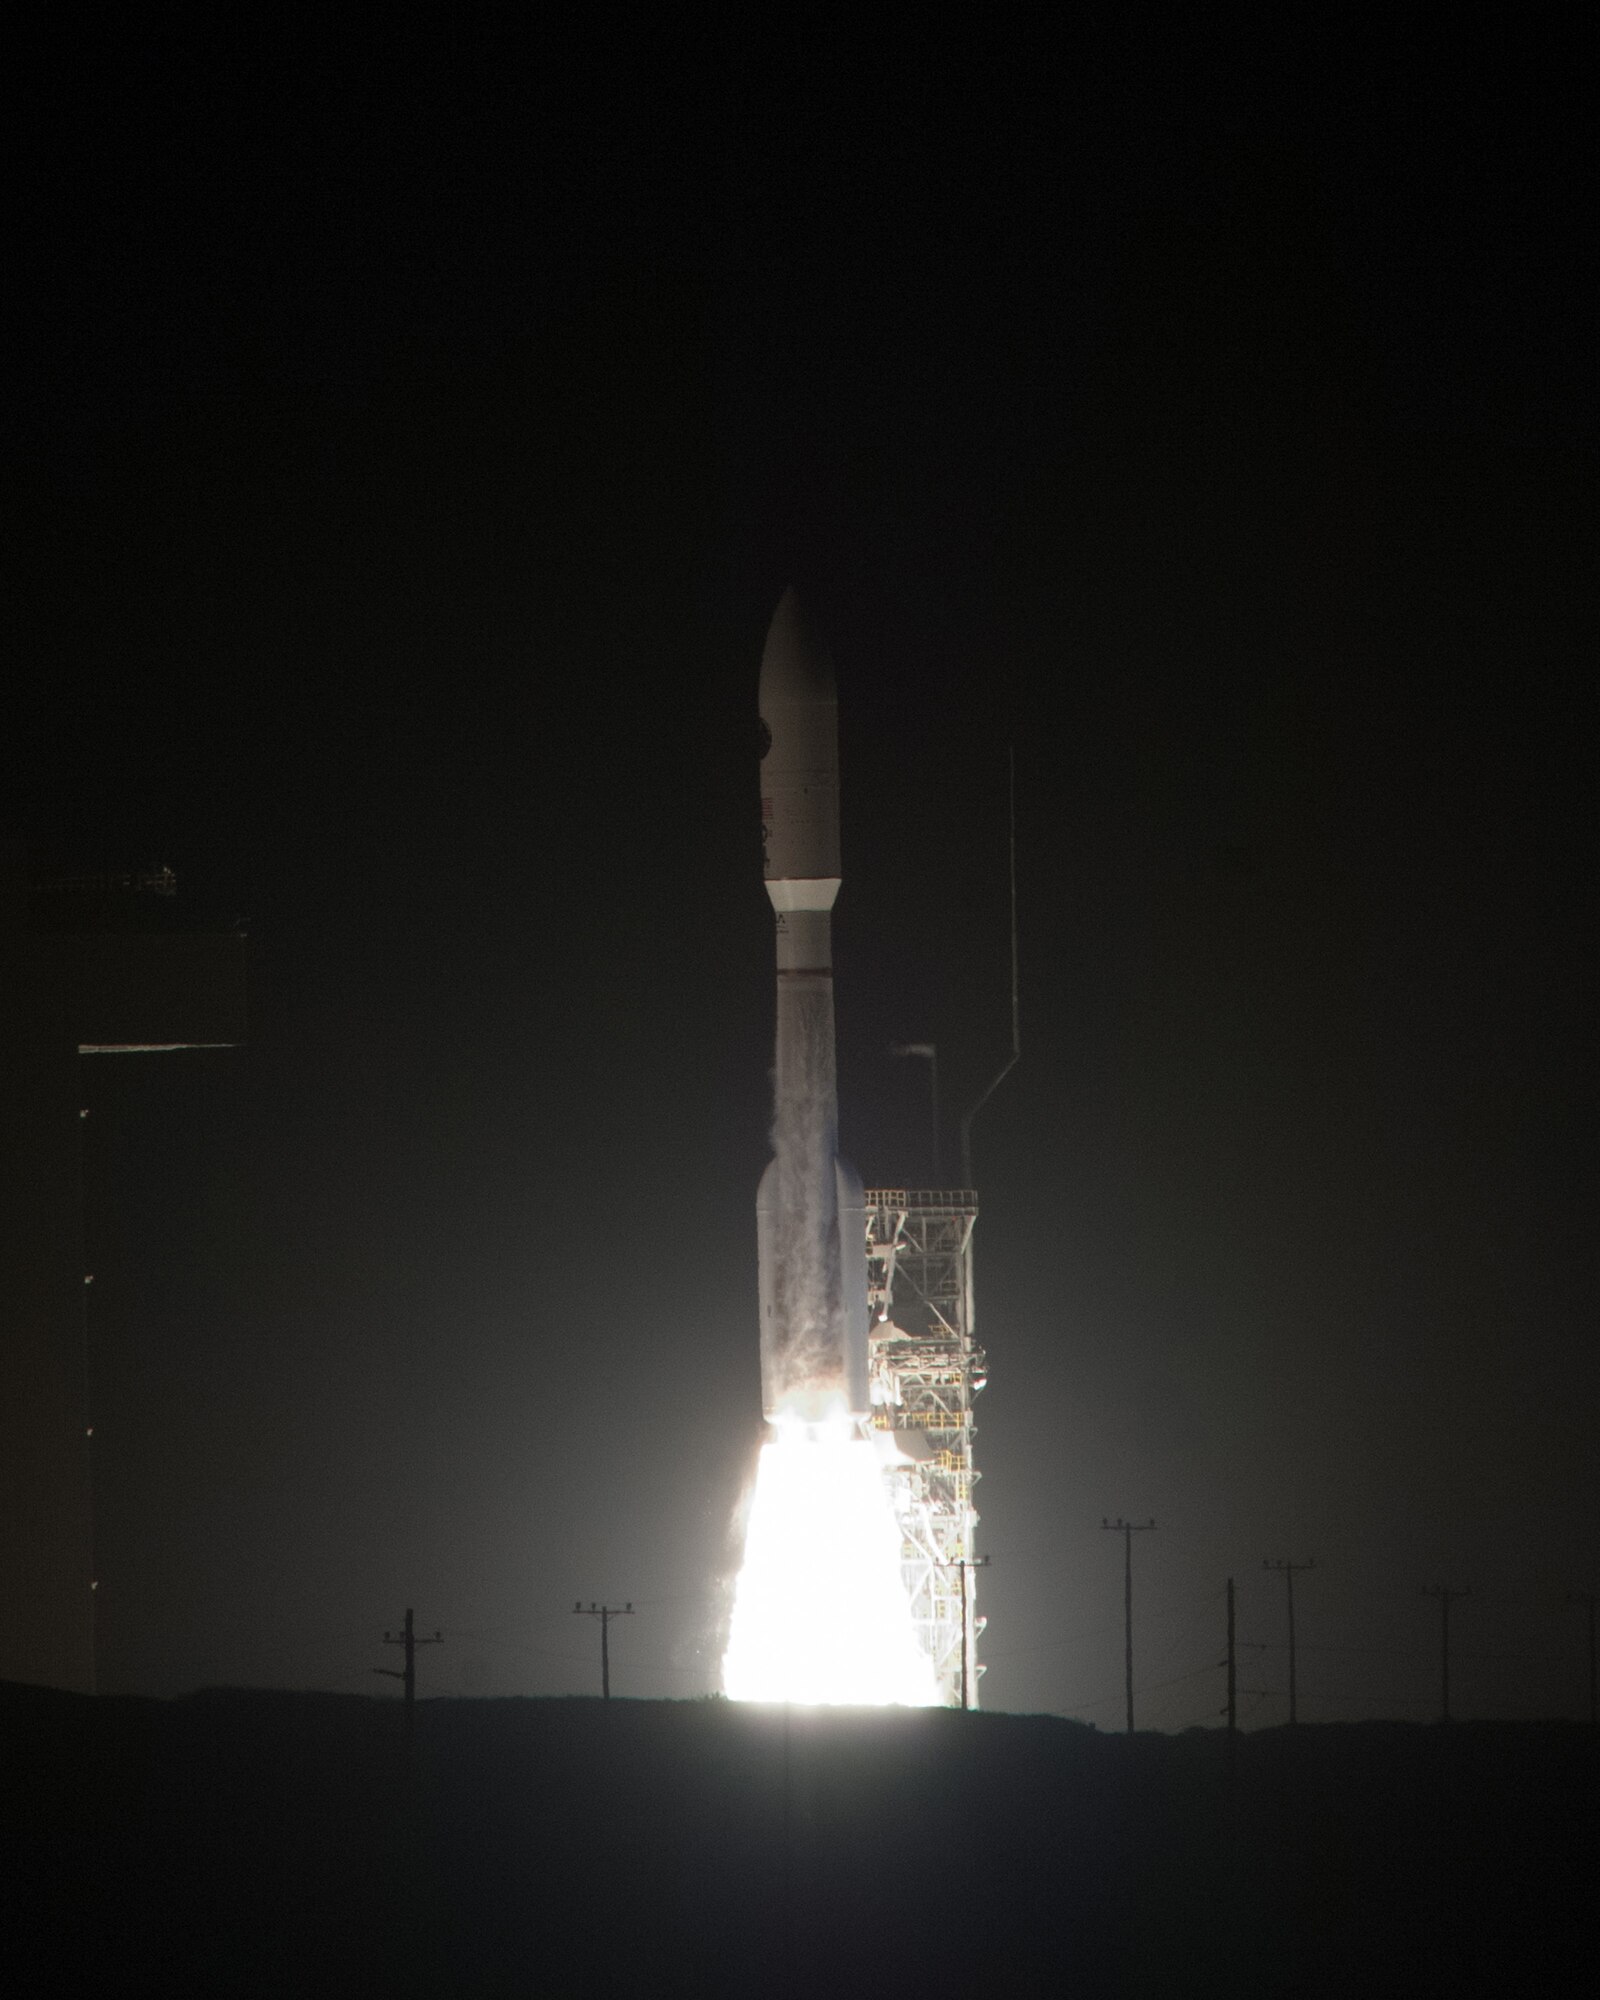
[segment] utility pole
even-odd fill
[[[586,1607],[580,1603],[575,1604],[574,1615],[588,1615],[598,1617],[601,1623],[602,1646],[601,1650],[603,1699],[610,1700],[609,1675],[609,1652],[608,1635],[610,1618],[633,1614],[633,1607],[630,1601],[622,1607],[613,1607],[603,1604],[592,1603]]]
[[[1427,1586],[1422,1589],[1421,1596],[1435,1598],[1441,1606],[1441,1721],[1448,1723],[1451,1719],[1450,1705],[1449,1658],[1449,1619],[1451,1603],[1470,1594],[1469,1588],[1452,1589],[1447,1586]]]
[[[1285,1575],[1287,1587],[1289,1650],[1289,1722],[1293,1726],[1297,1721],[1296,1644],[1293,1581],[1295,1573],[1315,1568],[1314,1558],[1298,1564],[1289,1559],[1264,1559],[1263,1567],[1268,1570],[1279,1571]]]
[[[1101,1529],[1123,1533],[1125,1543],[1125,1668],[1126,1726],[1128,1734],[1134,1732],[1131,1539],[1132,1532],[1154,1530],[1156,1526],[1153,1518],[1143,1523],[1131,1523],[1120,1518],[1114,1523],[1103,1517]]]
[[[421,1645],[442,1642],[442,1633],[436,1630],[432,1638],[419,1638],[415,1635],[413,1610],[408,1607],[405,1612],[403,1632],[398,1635],[385,1631],[383,1643],[403,1645],[404,1649],[404,1669],[373,1668],[374,1673],[402,1679],[404,1691],[405,1726],[409,1737],[414,1727],[415,1693],[415,1648]]]
[[[971,1590],[967,1572],[974,1568],[988,1566],[990,1557],[984,1556],[975,1558],[962,1558],[938,1565],[942,1568],[953,1568],[960,1572],[962,1607],[961,1666],[961,1707],[964,1712],[970,1708],[969,1691],[969,1666],[971,1655],[969,1632],[969,1609]]]
[[[1226,1654],[1225,1661],[1227,1684],[1226,1691],[1227,1771],[1230,1782],[1236,1777],[1238,1744],[1237,1723],[1237,1693],[1234,1578],[1228,1577],[1226,1587]]]
[[[1576,1592],[1568,1594],[1568,1601],[1584,1604],[1587,1608],[1588,1666],[1588,1689],[1589,1721],[1592,1728],[1596,1725],[1597,1717],[1596,1644],[1596,1612],[1597,1594],[1593,1592]]]

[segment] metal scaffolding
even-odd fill
[[[904,1573],[919,1634],[948,1705],[960,1706],[964,1682],[975,1698],[980,1674],[975,1645],[985,1622],[974,1613],[974,1528],[973,1402],[987,1380],[985,1356],[973,1339],[975,1316],[971,1249],[978,1202],[973,1190],[878,1190],[866,1191],[870,1319],[869,1364],[873,1424],[892,1435],[900,1456],[891,1474],[903,1542]]]

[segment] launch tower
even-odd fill
[[[971,1189],[866,1191],[870,1395],[873,1425],[892,1434],[902,1461],[892,1470],[896,1511],[902,1527],[904,1575],[919,1635],[948,1704],[977,1706],[977,1640],[984,1622],[976,1615],[974,1554],[974,1400],[987,1381],[984,1352],[976,1343],[971,1249],[978,1199]]]

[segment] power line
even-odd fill
[[[1216,1670],[1221,1663],[1207,1661],[1198,1666],[1154,1684],[1146,1684],[1141,1691],[1144,1695],[1149,1695],[1160,1692]]]
[[[1066,1652],[1113,1629],[1120,1621],[1116,1613],[1092,1624],[1074,1624],[1068,1635],[1026,1646],[1016,1646],[988,1656],[990,1665],[998,1665],[1041,1654]],[[1225,1594],[1207,1585],[1191,1591],[1154,1597],[1155,1614],[1178,1614],[1197,1606],[1217,1604]],[[1159,1657],[1164,1658],[1196,1630],[1199,1618],[1191,1618],[1181,1624]],[[1000,1550],[992,1552],[995,1559],[1008,1562],[1013,1551]],[[1147,1605],[1151,1595],[1147,1590]]]

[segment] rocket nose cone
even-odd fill
[[[835,698],[835,678],[828,647],[804,602],[792,585],[785,591],[774,613],[763,650],[760,679],[760,698],[763,709],[771,702],[832,702]]]

